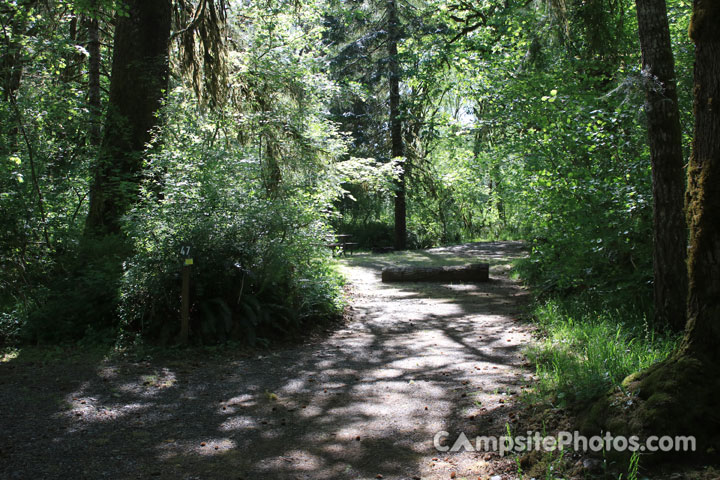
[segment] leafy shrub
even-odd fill
[[[638,91],[633,89],[626,98],[618,92],[599,98],[590,106],[574,101],[573,94],[563,95],[553,89],[553,96],[526,101],[537,113],[536,123],[526,131],[524,141],[518,140],[515,146],[519,155],[507,166],[508,180],[521,188],[506,203],[521,234],[530,241],[531,256],[521,267],[523,279],[545,291],[560,294],[588,292],[601,296],[615,296],[617,305],[640,302],[647,306],[652,295],[652,199],[651,174],[644,132],[638,122],[637,110],[642,101]]]
[[[329,125],[293,125],[295,136],[284,137],[281,123],[278,132],[271,131],[276,146],[263,154],[239,137],[237,131],[252,132],[253,125],[233,125],[225,123],[222,116],[204,117],[183,101],[185,93],[179,90],[169,105],[161,150],[152,156],[143,190],[144,200],[127,216],[126,230],[134,242],[135,254],[127,263],[121,286],[120,314],[124,334],[141,333],[144,337],[164,343],[174,341],[180,327],[181,247],[190,245],[194,262],[191,268],[191,338],[204,344],[239,339],[253,344],[259,339],[288,334],[309,326],[311,322],[339,314],[342,306],[342,283],[324,239],[330,231],[325,218],[338,191],[327,153],[343,149]],[[262,128],[269,129],[270,121],[265,121]]]
[[[122,285],[121,314],[125,331],[139,331],[146,337],[165,342],[172,341],[179,331],[182,246],[191,246],[192,265],[191,270],[191,335],[203,343],[238,339],[254,344],[258,338],[284,335],[307,326],[308,322],[339,314],[341,306],[341,279],[335,272],[327,251],[317,240],[326,231],[320,222],[301,225],[285,221],[284,215],[298,214],[292,207],[259,203],[243,206],[242,215],[222,220],[215,214],[201,215],[192,224],[164,225],[162,234],[146,236],[144,248],[130,260]]]

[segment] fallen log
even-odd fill
[[[381,277],[383,282],[419,282],[423,281],[432,282],[481,282],[489,280],[489,264],[485,263],[475,263],[459,266],[429,267],[389,267],[383,268]]]

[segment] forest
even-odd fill
[[[33,478],[510,479],[720,479],[720,116],[720,2],[706,0],[0,0],[0,432],[0,478]],[[559,448],[508,453],[444,450],[436,443],[440,431],[448,447],[463,436],[494,435],[512,443],[533,431],[556,436],[565,431],[630,438],[692,438],[693,449]],[[386,282],[387,268],[457,271],[479,261],[487,264],[485,281]]]

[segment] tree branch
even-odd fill
[[[31,175],[33,184],[38,200],[38,206],[43,227],[43,231],[46,244],[49,249],[52,249],[52,247],[47,229],[46,215],[45,213],[43,196],[40,189],[35,166],[33,150],[22,119],[22,115],[17,105],[15,97],[11,93],[10,100],[11,104],[15,112],[17,118],[18,124],[28,151],[28,155],[31,168]]]

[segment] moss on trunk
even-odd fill
[[[582,428],[587,433],[605,430],[615,435],[663,436],[692,435],[698,440],[696,452],[663,452],[650,455],[650,459],[698,459],[709,456],[714,462],[720,459],[720,349],[720,238],[720,223],[717,216],[720,209],[720,116],[713,104],[720,95],[720,31],[716,28],[720,23],[720,7],[717,0],[694,0],[691,36],[695,43],[695,76],[694,101],[695,127],[691,158],[688,171],[687,216],[690,229],[690,249],[688,271],[689,286],[685,338],[677,352],[667,360],[624,380],[622,389],[611,393],[598,401],[583,419]]]
[[[581,419],[580,429],[586,436],[606,431],[615,435],[638,435],[642,440],[652,436],[695,436],[697,441],[697,452],[660,452],[643,454],[643,464],[667,460],[696,460],[717,458],[720,447],[720,412],[718,398],[720,391],[720,369],[708,367],[713,363],[686,353],[678,353],[667,360],[639,373],[626,377],[622,386],[599,400]],[[632,452],[608,452],[609,457],[626,459]]]

